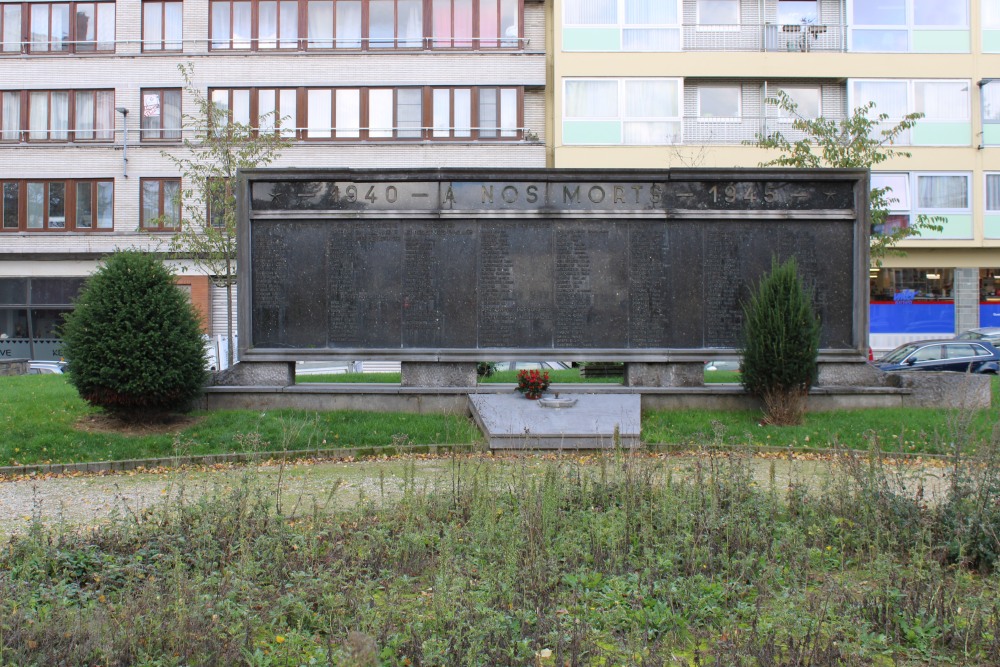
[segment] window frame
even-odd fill
[[[89,0],[85,2],[53,2],[3,3],[7,4],[21,4],[22,48],[18,53],[27,53],[37,55],[82,55],[115,53],[117,44],[117,3],[113,0]],[[52,10],[55,5],[67,5],[68,9],[67,24],[67,39],[62,42],[66,47],[57,50],[52,48],[55,43],[52,39]],[[94,5],[94,41],[84,41],[77,33],[77,23],[74,19],[79,5]],[[113,10],[110,19],[113,25],[111,48],[100,48],[102,44],[107,44],[99,39],[101,24],[99,5],[110,6]],[[34,8],[47,7],[47,11],[46,42],[36,42],[32,40]],[[46,44],[47,48],[37,48],[35,44]],[[12,54],[12,51],[0,51],[0,54]]]
[[[697,108],[697,119],[699,123],[738,123],[743,121],[742,112],[743,112],[742,103],[742,85],[738,84],[720,84],[698,85],[696,98]],[[703,106],[702,93],[709,90],[724,90],[736,92],[736,115],[716,116],[704,116],[703,111]]]
[[[114,231],[115,178],[99,178],[32,178],[20,179],[0,178],[0,233],[64,233],[68,232],[95,233],[106,233]],[[78,187],[82,184],[91,184],[92,206],[97,207],[99,184],[111,184],[111,227],[98,227],[97,222],[96,208],[92,214],[93,223],[91,227],[77,225],[77,199]],[[41,227],[28,226],[29,205],[28,198],[29,185],[43,184],[44,190],[44,198]],[[15,184],[18,190],[15,218],[18,223],[16,227],[4,226],[5,219],[3,201],[3,190],[9,184]],[[51,186],[54,182],[62,185],[64,189],[63,198],[63,226],[51,226]]]
[[[741,8],[739,0],[695,0],[696,32],[739,32],[742,28],[742,21]],[[736,8],[736,23],[703,23],[702,18],[702,7],[704,2],[724,2],[734,4]]]
[[[142,5],[141,28],[141,50],[146,53],[171,53],[182,52],[184,47],[183,34],[183,2],[179,0],[143,0]],[[176,5],[181,9],[180,33],[175,46],[167,46],[176,42],[167,38],[167,7]],[[160,14],[160,34],[156,39],[146,34],[146,16],[147,8],[159,4]],[[159,44],[158,48],[152,48],[150,44]]]
[[[789,85],[775,84],[767,88],[765,98],[772,98],[774,93],[780,91],[788,94],[788,90],[803,91],[812,91],[816,93],[817,103],[817,113],[813,116],[807,116],[800,114],[793,116],[783,109],[779,108],[774,105],[765,103],[766,118],[780,122],[791,123],[800,118],[806,120],[815,120],[823,116],[823,88],[821,84],[800,84],[796,83]],[[801,112],[801,105],[789,94],[789,99],[797,105],[796,110]]]
[[[1000,171],[985,171],[983,175],[984,191],[984,211],[988,214],[996,213],[1000,215]],[[996,181],[996,194],[994,198],[996,201],[996,208],[990,208],[990,203],[991,199],[990,194],[991,190],[990,185],[991,180]]]
[[[19,55],[24,53],[27,48],[27,42],[25,13],[25,7],[23,2],[10,2],[8,3],[0,3],[0,56],[9,55]],[[18,17],[10,20],[16,20],[17,48],[10,49],[6,48],[7,42],[4,37],[10,28],[8,25],[7,10],[8,7],[17,9]]]
[[[115,124],[115,90],[111,88],[96,88],[94,89],[42,89],[20,90],[0,90],[0,144],[16,144],[20,143],[49,144],[64,143],[77,144],[109,144],[114,142]],[[89,130],[95,137],[88,139],[82,139],[77,136],[84,131],[78,127],[77,110],[77,96],[83,94],[92,94],[94,127]],[[43,130],[32,130],[31,96],[45,94],[48,98],[46,109],[45,137],[32,137],[32,133]],[[2,110],[3,98],[9,95],[17,95],[19,112],[18,127],[14,129],[3,126]],[[67,107],[66,112],[66,129],[54,130],[52,124],[52,94],[65,94]],[[109,114],[104,119],[107,128],[98,130],[99,94],[111,93],[112,101],[109,107]],[[18,140],[3,139],[3,132],[18,131]],[[54,133],[65,134],[65,138],[51,138]],[[106,135],[100,138],[99,134]]]
[[[903,0],[904,21],[900,23],[859,23],[855,17],[855,3],[869,3],[871,0],[847,0],[847,7],[848,47],[848,52],[877,53],[908,53],[912,51],[914,31],[957,30],[972,30],[972,9],[970,0],[948,0],[948,2],[965,2],[965,24],[946,24],[934,25],[917,23],[915,5],[919,0]],[[905,48],[901,50],[868,50],[858,51],[854,43],[856,30],[876,32],[880,31],[905,32]],[[937,3],[941,0],[932,0]]]
[[[888,206],[888,218],[897,217],[895,227],[902,221],[904,226],[908,226],[920,215],[934,216],[941,215],[973,215],[972,171],[911,171],[907,172],[891,171],[872,171],[872,187],[882,187],[877,184],[884,176],[905,177],[906,191],[902,196],[894,191],[888,193],[887,197],[905,197],[906,201],[890,202]],[[930,207],[921,205],[919,199],[919,182],[922,177],[965,177],[966,187],[965,193],[966,207]],[[905,223],[900,219],[905,218]],[[887,219],[887,224],[891,222]]]
[[[140,142],[178,142],[183,140],[183,92],[181,88],[143,88],[139,90],[140,125],[139,132]],[[176,94],[178,103],[177,116],[180,124],[175,128],[164,127],[165,107],[164,97],[167,92]],[[143,119],[154,117],[146,115],[146,97],[156,93],[159,97],[159,126],[155,128],[142,128]],[[165,136],[168,134],[176,133],[176,136]]]
[[[684,77],[567,77],[562,80],[561,90],[562,100],[562,112],[561,127],[565,128],[566,121],[616,121],[622,124],[621,139],[619,143],[575,143],[566,145],[583,145],[588,146],[599,145],[622,146],[674,146],[683,144],[684,122]],[[567,89],[568,83],[581,81],[588,82],[615,82],[617,94],[616,99],[617,111],[615,116],[569,116]],[[674,84],[674,98],[676,102],[676,115],[648,116],[632,116],[627,113],[627,82],[640,82],[638,81],[669,82]],[[667,143],[641,143],[627,142],[625,136],[625,125],[630,122],[647,122],[676,123],[678,130],[675,141]]]
[[[140,200],[139,205],[139,231],[156,232],[174,232],[180,229],[182,224],[183,206],[183,191],[180,177],[141,177],[140,181],[139,196]],[[161,219],[161,223],[156,226],[147,224],[146,213],[144,203],[145,186],[150,183],[156,183],[158,190],[158,212],[155,217]],[[162,224],[166,211],[165,205],[167,197],[164,186],[168,183],[177,183],[177,201],[176,206],[177,226],[169,226]]]

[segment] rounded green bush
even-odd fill
[[[118,251],[109,257],[87,282],[62,329],[63,353],[69,362],[69,379],[84,400],[121,418],[132,421],[161,419],[166,413],[186,411],[201,393],[206,379],[204,346],[198,316],[188,299],[175,284],[168,268],[158,259],[149,254],[131,251]]]

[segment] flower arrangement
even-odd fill
[[[518,383],[517,391],[521,392],[529,399],[537,399],[541,397],[543,392],[549,387],[549,375],[547,371],[543,373],[537,370],[521,370],[517,375]]]

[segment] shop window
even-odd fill
[[[146,178],[141,180],[141,225],[143,229],[154,231],[175,230],[179,228],[181,217],[181,193],[180,180],[175,178]]]
[[[142,6],[143,18],[143,51],[178,51],[183,49],[183,7],[182,2],[169,1],[165,2],[144,1]]]
[[[141,140],[177,140],[181,138],[181,91],[177,89],[154,90],[144,89],[141,94],[142,106],[142,115],[140,123],[141,135]]]

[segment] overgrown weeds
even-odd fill
[[[996,664],[1000,649],[1000,602],[997,598],[995,519],[1000,496],[990,459],[955,458],[950,480],[936,496],[919,484],[918,470],[899,466],[883,456],[845,455],[829,482],[779,478],[775,461],[766,480],[754,474],[747,451],[703,455],[685,463],[613,451],[590,459],[522,460],[504,463],[455,457],[450,477],[424,485],[410,468],[398,497],[380,490],[346,511],[321,502],[276,504],[276,490],[251,468],[234,484],[191,498],[180,481],[160,505],[139,511],[125,507],[113,521],[90,529],[32,527],[27,535],[11,540],[0,555],[0,664],[207,665],[849,665]]]

